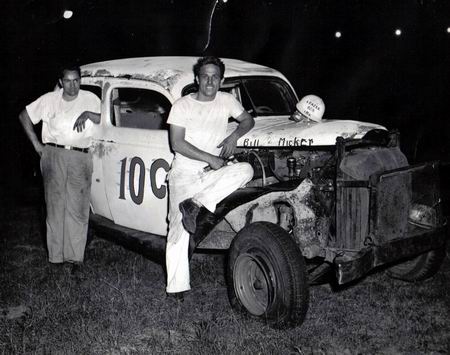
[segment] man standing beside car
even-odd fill
[[[96,95],[88,91],[80,90],[81,73],[79,66],[64,68],[58,81],[62,89],[47,93],[28,105],[19,115],[19,119],[25,131],[35,150],[40,156],[40,163],[43,180],[47,215],[46,221],[48,257],[51,264],[60,264],[67,262],[72,264],[72,272],[78,271],[83,261],[87,235],[92,168],[92,155],[89,150],[93,128],[93,123],[98,124],[100,120],[100,113],[101,101]],[[42,143],[38,138],[32,126],[42,120]]]
[[[168,175],[169,187],[169,230],[166,249],[167,287],[167,294],[181,300],[184,292],[190,290],[189,258],[188,254],[190,237],[196,231],[197,217],[205,213],[213,214],[217,204],[230,194],[250,181],[253,175],[253,168],[247,163],[235,163],[227,166],[227,159],[234,154],[238,139],[254,127],[254,119],[242,106],[233,95],[218,91],[224,77],[225,65],[219,58],[208,56],[198,59],[193,69],[198,91],[181,98],[175,102],[170,112],[168,120],[170,127],[170,141],[175,157]],[[235,131],[226,137],[228,120],[232,116],[239,124]]]

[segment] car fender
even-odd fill
[[[199,248],[216,249],[225,249],[229,247],[235,234],[247,225],[259,221],[270,222],[281,226],[290,233],[301,250],[305,250],[309,255],[311,247],[317,245],[317,241],[315,228],[316,224],[316,215],[310,203],[313,184],[310,179],[305,179],[293,188],[289,184],[284,186],[280,185],[278,189],[270,188],[258,188],[244,196],[239,196],[239,191],[231,195],[218,206],[216,212],[221,218],[216,226],[200,244]],[[282,213],[287,213],[291,224],[283,221]],[[284,211],[279,208],[286,207]],[[238,206],[234,204],[241,202]],[[231,205],[231,210],[227,209]]]

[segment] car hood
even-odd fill
[[[335,145],[337,137],[358,139],[363,137],[369,131],[375,129],[381,129],[386,130],[386,128],[380,125],[371,123],[349,120],[342,120],[332,119],[319,122],[307,121],[309,122],[297,122],[289,120],[288,116],[278,117],[272,117],[259,117],[255,119],[255,125],[253,129],[238,140],[238,147],[265,147],[314,146]],[[232,132],[236,127],[237,123],[231,123],[228,128],[227,134]]]

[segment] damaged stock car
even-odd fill
[[[221,202],[216,209],[217,220],[200,222],[192,240],[199,249],[228,250],[227,277],[229,300],[234,309],[265,321],[275,327],[294,326],[302,323],[308,310],[309,286],[330,279],[340,285],[360,278],[376,267],[382,266],[389,276],[408,281],[422,280],[436,273],[445,256],[445,225],[441,210],[437,162],[411,166],[399,148],[398,134],[376,124],[338,119],[324,119],[319,122],[290,119],[296,111],[298,98],[291,84],[280,72],[267,67],[238,60],[223,59],[226,66],[225,79],[221,89],[234,95],[255,119],[255,127],[238,141],[239,152],[233,157],[237,160],[249,162],[254,170],[253,180]],[[165,241],[167,230],[168,195],[166,177],[174,154],[170,150],[166,120],[172,104],[177,99],[196,90],[192,69],[197,57],[148,57],[114,60],[82,66],[82,88],[96,93],[102,100],[101,122],[96,128],[92,147],[94,162],[90,223],[96,232],[160,262],[164,260]],[[237,123],[229,121],[230,133]]]

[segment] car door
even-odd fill
[[[156,234],[165,235],[167,230],[168,193],[166,183],[166,176],[173,158],[169,145],[168,130],[166,120],[173,100],[165,90],[156,84],[139,80],[126,80],[107,78],[104,87],[104,120],[94,140],[94,150],[101,161],[106,198],[113,221],[119,225]]]
[[[100,157],[93,148],[93,169],[91,191],[91,210],[95,213],[110,219],[112,219],[112,217],[106,196],[103,175],[102,161]],[[103,78],[93,77],[82,77],[81,89],[89,91],[93,93],[102,100],[101,115],[101,121],[105,120],[105,105],[103,99]],[[94,136],[98,135],[97,132],[101,129],[101,125],[94,125]]]

